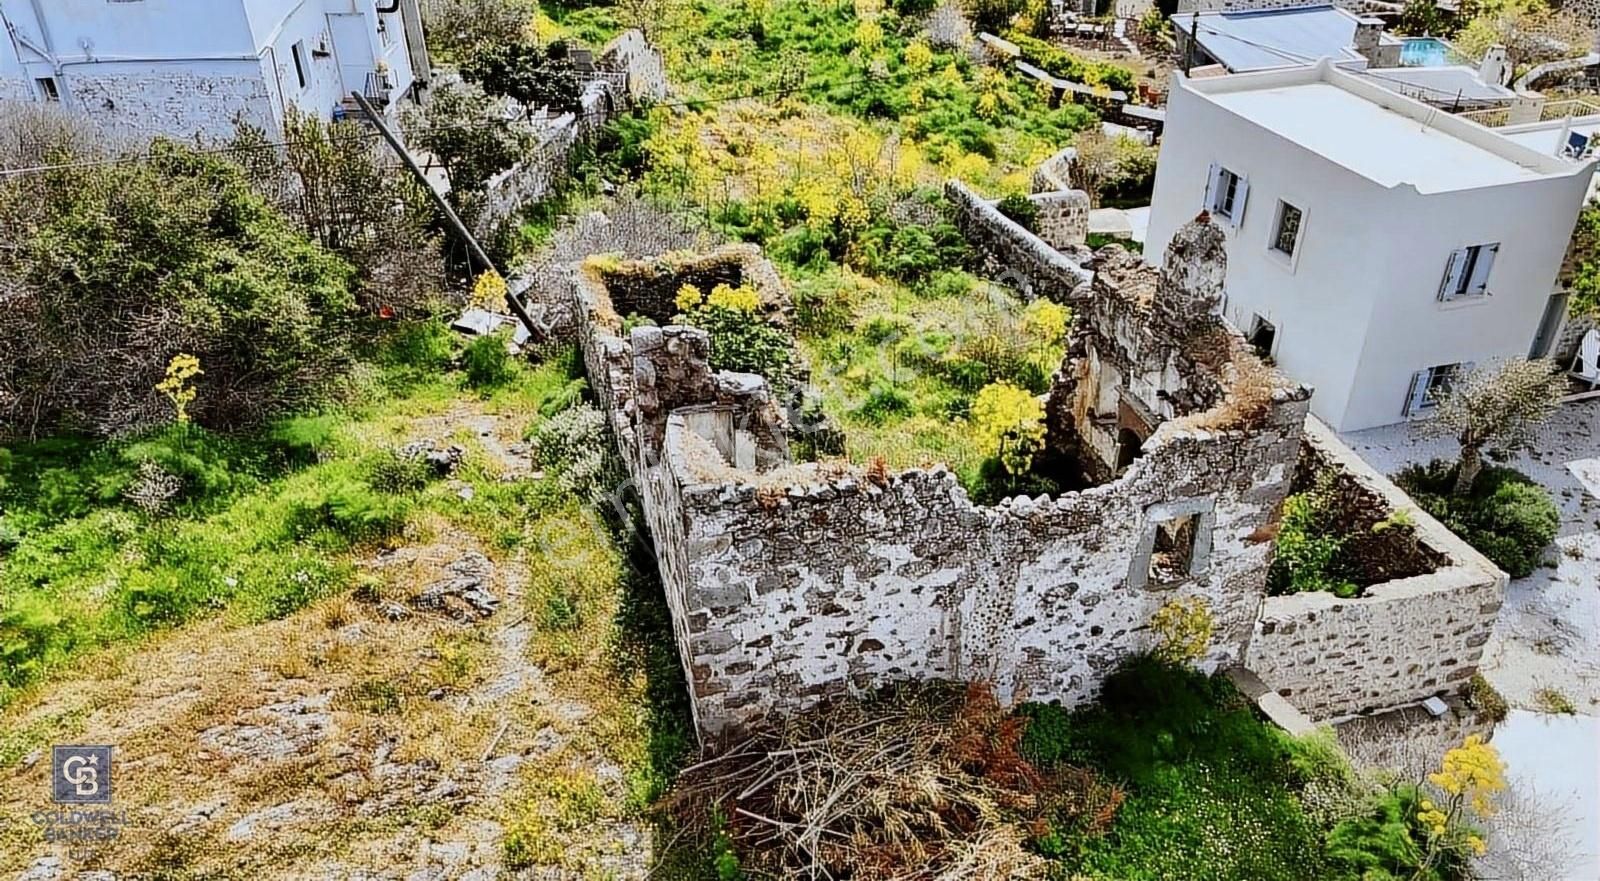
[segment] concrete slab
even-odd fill
[[[1503,863],[1506,840],[1497,840],[1496,825],[1521,823],[1520,811],[1502,811],[1502,818],[1490,821],[1490,854],[1478,864],[1480,878],[1536,877],[1564,881],[1600,879],[1600,747],[1600,718],[1582,715],[1556,716],[1513,710],[1495,731],[1492,741],[1506,763],[1512,798],[1542,806],[1553,824],[1534,824],[1532,831],[1543,859],[1566,860],[1566,865],[1541,865],[1534,876]],[[1528,831],[1519,836],[1526,840]]]
[[[1132,238],[1133,227],[1124,210],[1113,208],[1092,209],[1088,216],[1088,232],[1092,234],[1099,234],[1127,238]]]

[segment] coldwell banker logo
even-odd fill
[[[111,800],[111,766],[112,746],[56,746],[52,748],[53,766],[53,800],[59,804],[109,804]]]
[[[54,746],[52,750],[52,801],[73,808],[34,812],[31,819],[42,829],[46,843],[65,845],[70,859],[87,859],[93,856],[97,847],[117,840],[127,819],[126,813],[107,808],[85,809],[77,806],[109,805],[112,799],[112,746]]]

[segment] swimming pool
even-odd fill
[[[1406,66],[1418,66],[1423,67],[1442,66],[1457,63],[1454,50],[1449,44],[1437,38],[1426,37],[1404,39],[1401,49],[1401,65]]]

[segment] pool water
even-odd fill
[[[1442,66],[1454,63],[1454,52],[1448,44],[1439,39],[1429,37],[1404,39],[1401,49],[1401,65],[1406,66],[1419,66],[1423,67]]]

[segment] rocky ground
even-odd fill
[[[391,546],[356,561],[363,573],[354,593],[324,600],[281,620],[227,629],[202,622],[133,648],[106,652],[4,711],[0,726],[35,742],[11,765],[0,762],[0,876],[27,881],[208,878],[342,879],[641,878],[650,848],[648,827],[636,816],[623,766],[638,751],[641,717],[634,685],[607,680],[605,664],[548,672],[530,658],[535,626],[525,601],[529,549],[500,550],[449,517],[430,515]],[[127,825],[117,841],[73,855],[44,841],[32,813],[51,809],[49,745],[55,743],[114,744],[114,808],[127,811]],[[447,435],[500,481],[533,480],[519,439],[526,419],[460,409],[411,426],[412,440]],[[451,484],[464,499],[476,492],[471,481]]]

